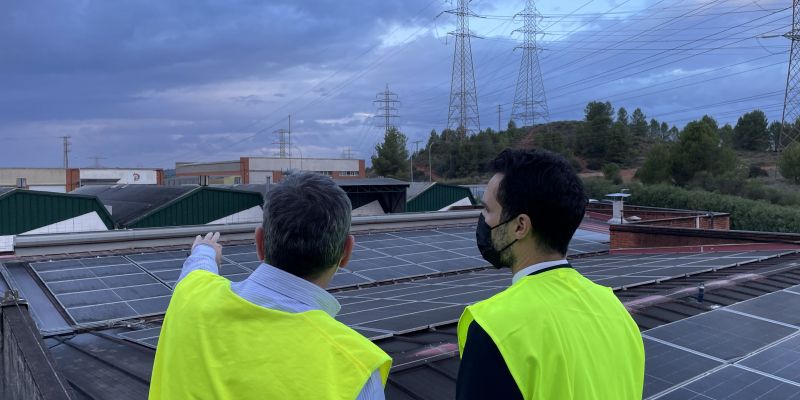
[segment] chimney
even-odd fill
[[[200,180],[199,182],[200,186],[208,186],[209,184],[209,176],[200,176]]]
[[[16,181],[16,188],[21,189],[28,189],[27,179],[25,178],[17,178]]]

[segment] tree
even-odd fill
[[[535,141],[536,147],[548,150],[554,152],[562,154],[567,154],[567,149],[564,142],[563,136],[557,132],[553,132],[548,130],[536,136]]]
[[[620,107],[617,113],[617,118],[616,122],[620,123],[625,126],[629,125],[628,113],[626,109],[624,107]]]
[[[669,131],[670,130],[669,126],[666,122],[662,122],[660,126],[660,132],[662,140],[666,140],[664,141],[670,140],[670,136]]]
[[[718,132],[721,140],[722,144],[728,147],[733,147],[733,140],[734,130],[732,126],[727,122],[723,127],[719,128]]]
[[[774,121],[768,126],[769,146],[769,150],[773,151],[777,150],[777,147],[779,143],[781,134],[781,123],[778,121]],[[791,128],[787,124],[786,129]]]
[[[679,129],[675,126],[673,125],[667,132],[666,130],[665,140],[670,141],[676,141],[680,133]],[[663,129],[663,125],[662,123],[662,127]]]
[[[389,177],[405,180],[409,178],[410,166],[408,160],[409,154],[406,148],[407,141],[407,137],[392,126],[385,134],[384,141],[375,147],[376,155],[372,157],[373,170],[379,175]]]
[[[745,150],[764,151],[768,149],[769,145],[768,121],[764,112],[760,110],[755,110],[745,114],[739,118],[734,128],[733,143],[735,148]]]
[[[671,182],[671,173],[672,165],[670,144],[658,144],[651,149],[646,158],[643,166],[636,172],[636,177],[646,184],[668,183]]]
[[[583,125],[578,134],[578,152],[590,159],[600,159],[604,157],[606,152],[606,144],[613,122],[614,110],[610,102],[602,102],[594,101],[587,104],[585,108],[585,120]]]
[[[655,118],[650,119],[649,131],[649,135],[654,139],[661,139],[663,138],[661,133],[660,126],[658,122]]]
[[[726,147],[721,147],[718,134],[714,128],[706,122],[698,121],[689,122],[679,136],[677,142],[672,148],[670,157],[671,163],[671,175],[674,181],[680,185],[685,185],[691,181],[697,173],[704,171],[713,174],[720,174],[735,168],[736,160],[732,150]]]
[[[704,115],[701,119],[700,122],[705,123],[710,126],[710,127],[716,131],[720,130],[719,129],[717,121],[712,117],[708,115]]]
[[[630,126],[632,135],[637,138],[644,138],[648,133],[648,126],[647,122],[646,117],[640,108],[636,108],[632,115],[631,122]]]
[[[782,176],[787,179],[790,180],[796,184],[800,184],[800,144],[795,142],[785,149],[782,153],[779,162],[779,170]]]
[[[624,123],[625,119],[618,120],[618,121],[614,123],[608,135],[608,139],[606,147],[606,154],[605,159],[610,162],[614,163],[623,164],[628,163],[633,157],[633,139],[631,136],[630,129],[628,125]]]

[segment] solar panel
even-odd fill
[[[129,341],[148,347],[155,349],[157,345],[158,339],[161,329],[161,327],[157,327],[153,328],[149,328],[125,332],[117,334],[117,336]]]
[[[367,270],[365,271],[359,271],[358,274],[374,281],[387,281],[396,279],[427,275],[438,272],[438,271],[418,265],[406,265],[401,268],[395,268],[391,267]]]
[[[797,335],[748,357],[737,363],[744,366],[794,382],[800,385],[800,336]]]
[[[717,371],[701,378],[663,396],[658,398],[662,400],[791,400],[800,399],[800,386],[788,383],[733,366],[727,366]]]
[[[722,365],[721,362],[705,357],[645,338],[644,343],[646,360],[645,367],[645,379],[643,397],[647,398],[662,392],[674,386],[693,378]]]
[[[379,329],[393,332],[397,334],[423,329],[457,321],[463,311],[464,307],[459,305],[453,305],[443,307],[385,318],[366,323],[360,324],[361,327]]]
[[[732,306],[728,307],[730,309],[767,319],[793,325],[800,327],[800,295],[790,292],[781,291],[754,298]]]
[[[745,356],[771,343],[797,332],[796,329],[746,316],[720,309],[658,327],[644,332],[648,336],[659,339],[724,360],[732,360]]]
[[[165,312],[169,299],[170,291],[155,278],[139,268],[123,257],[103,257],[49,262],[31,263],[30,266],[72,319],[79,324],[129,318]]]

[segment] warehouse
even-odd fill
[[[133,169],[123,168],[0,168],[0,187],[16,187],[20,186],[34,190],[64,193],[70,192],[77,188],[88,185],[128,184],[135,185],[164,185],[164,171],[160,169],[137,168]]]
[[[176,178],[193,177],[207,177],[216,183],[235,184],[256,184],[279,183],[286,172],[294,170],[301,170],[319,173],[337,179],[357,179],[366,177],[365,160],[351,159],[259,157],[242,157],[238,160],[217,162],[197,163],[180,162],[176,164]]]

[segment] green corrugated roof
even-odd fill
[[[472,204],[476,203],[471,191],[467,188],[460,186],[444,184],[434,182],[422,187],[416,188],[420,191],[414,191],[407,201],[406,208],[406,212],[416,212],[437,211],[462,199],[468,198]]]
[[[108,211],[96,197],[21,189],[6,189],[0,191],[0,235],[16,235],[93,212],[96,212],[108,229],[113,229],[114,224]]]

